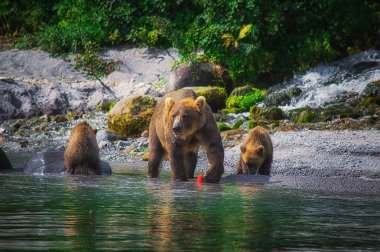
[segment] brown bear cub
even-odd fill
[[[224,151],[220,134],[218,129],[210,107],[203,96],[197,97],[194,91],[187,89],[183,89],[167,93],[159,102],[156,107],[149,126],[149,147],[148,176],[153,177],[158,177],[159,171],[163,159],[167,154],[172,172],[172,179],[185,181],[190,178],[194,178],[194,172],[197,164],[198,152],[200,146],[204,146],[211,167],[205,172],[204,176],[205,182],[217,183],[220,179],[224,171]]]
[[[243,141],[240,146],[241,152],[240,159],[237,164],[237,174],[247,173],[254,174],[258,173],[262,175],[269,175],[272,162],[273,158],[273,149],[272,142],[267,130],[262,127],[258,126],[251,130]]]
[[[70,138],[68,146],[65,151],[64,156],[64,160],[65,168],[66,172],[71,174],[90,175],[101,175],[101,167],[99,155],[99,150],[98,145],[96,139],[95,132],[87,122],[81,122],[72,129]]]

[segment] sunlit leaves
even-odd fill
[[[223,34],[221,38],[225,41],[224,42],[225,47],[228,47],[233,46],[236,50],[239,46],[239,42],[238,41],[245,38],[252,27],[252,25],[250,24],[248,25],[244,25],[241,29],[237,38],[236,38],[231,34]]]

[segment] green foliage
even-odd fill
[[[228,130],[231,130],[232,129],[228,124],[224,123],[217,123],[217,126],[220,132]]]
[[[119,62],[109,62],[99,58],[96,54],[99,50],[99,46],[91,42],[87,42],[89,43],[85,43],[85,49],[84,53],[79,53],[75,58],[75,63],[74,68],[78,70],[86,71],[89,76],[95,78],[99,78],[111,73],[119,67]]]
[[[229,1],[221,0],[210,1],[198,0],[191,1],[177,0],[132,0],[128,1],[118,0],[53,0],[49,1],[33,0],[20,0],[16,1],[4,0],[0,2],[0,33],[19,37],[30,32],[34,37],[33,41],[28,37],[27,43],[18,43],[23,46],[39,46],[46,50],[55,54],[85,51],[87,43],[95,43],[101,47],[124,44],[130,44],[159,47],[176,47],[184,60],[192,62],[201,51],[209,59],[227,67],[236,82],[241,83],[247,81],[269,83],[280,80],[292,74],[296,71],[304,70],[319,63],[333,60],[351,53],[370,48],[380,48],[379,28],[380,14],[379,16],[380,2],[373,1],[352,0],[348,2],[341,0],[279,0],[267,1],[255,0],[249,1],[233,0]]]
[[[250,107],[257,104],[259,102],[263,99],[265,95],[265,91],[253,88],[252,91],[249,92],[243,95],[232,95],[228,98],[226,102],[226,106],[227,110],[235,109],[238,111],[249,111]]]
[[[98,105],[97,106],[96,110],[98,111],[102,111],[109,112],[116,104],[116,102],[114,101],[105,101],[107,102],[102,102]]]
[[[245,121],[244,119],[240,119],[238,120],[233,124],[232,128],[234,129],[238,129]]]

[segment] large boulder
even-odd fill
[[[121,100],[109,111],[108,116],[108,129],[112,132],[123,137],[136,137],[140,136],[142,132],[148,128],[156,103],[156,100],[152,97],[148,96],[144,96],[136,95],[138,96],[126,97]]]
[[[164,88],[164,92],[168,92],[180,89],[185,87],[202,86],[213,86],[224,87],[227,92],[231,92],[233,86],[233,82],[231,78],[228,73],[227,69],[220,65],[215,63],[196,63],[191,65],[183,64],[170,73],[168,84]]]
[[[264,100],[264,105],[268,107],[271,107],[276,106],[274,107],[281,106],[285,106],[290,104],[291,98],[288,93],[284,91],[279,91],[281,92],[275,92],[268,94]]]
[[[267,120],[271,121],[278,120],[282,120],[286,118],[285,114],[280,108],[276,107],[264,107],[254,106],[250,108],[251,117],[252,119],[259,120]]]
[[[215,113],[224,108],[227,97],[227,94],[224,88],[220,87],[189,87],[189,89],[191,89],[199,96],[204,96],[206,99],[208,104],[211,108],[214,113]]]

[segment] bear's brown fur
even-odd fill
[[[87,122],[81,122],[72,129],[70,138],[68,146],[65,151],[64,156],[64,160],[65,168],[66,172],[71,174],[92,175],[96,174],[99,175],[101,174],[101,167],[99,155],[99,150],[98,145],[96,139],[95,132]]]
[[[262,127],[258,126],[251,130],[243,141],[240,146],[241,152],[240,158],[237,165],[237,174],[246,173],[254,174],[258,173],[262,175],[269,175],[272,162],[273,158],[273,149],[272,142],[267,130]]]
[[[158,177],[159,171],[163,159],[167,154],[172,172],[172,179],[185,181],[189,178],[193,178],[198,156],[198,150],[200,146],[204,146],[211,167],[205,173],[204,177],[206,182],[217,183],[224,171],[223,160],[224,162],[224,151],[220,135],[214,118],[211,109],[203,96],[197,97],[194,91],[187,89],[183,89],[168,93],[159,102],[156,107],[149,126],[149,147],[148,176],[153,177]]]

